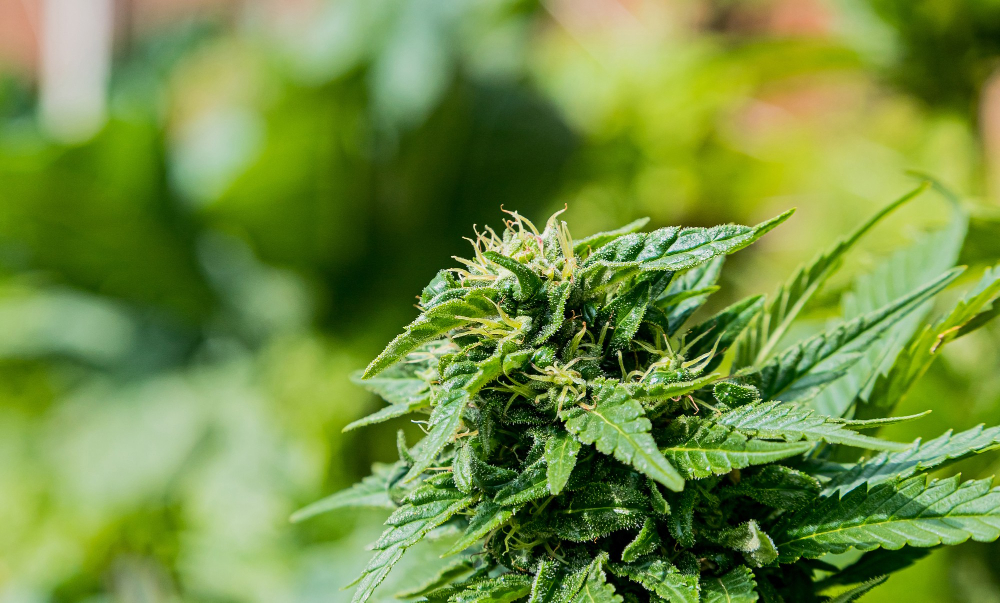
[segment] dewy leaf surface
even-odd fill
[[[624,386],[609,382],[604,382],[596,387],[593,409],[587,410],[578,406],[564,412],[566,428],[586,444],[592,444],[604,454],[611,454],[616,458],[673,490],[680,490],[684,487],[683,479],[660,452],[650,433],[651,423],[645,416],[641,403],[631,398]]]
[[[575,438],[565,431],[557,432],[547,441],[544,454],[547,466],[546,473],[549,492],[554,495],[558,495],[564,488],[576,464],[581,445]]]

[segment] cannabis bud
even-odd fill
[[[477,231],[471,259],[459,259],[463,267],[440,271],[420,295],[420,315],[367,367],[359,382],[391,404],[347,429],[413,413],[425,415],[425,437],[411,448],[400,437],[398,463],[379,465],[362,483],[299,511],[295,520],[349,505],[395,508],[359,582],[353,603],[364,603],[408,548],[448,524],[462,533],[448,552],[456,561],[408,596],[435,603],[570,603],[852,601],[935,546],[1000,536],[1000,492],[987,481],[929,480],[926,471],[1000,445],[1000,428],[978,428],[924,442],[896,443],[871,435],[882,426],[922,415],[890,419],[890,413],[947,342],[975,329],[997,314],[1000,273],[988,269],[978,285],[937,321],[912,321],[962,270],[945,267],[888,302],[840,321],[828,331],[787,344],[789,327],[859,238],[923,187],[887,207],[848,237],[795,272],[773,298],[751,296],[691,325],[691,318],[715,291],[725,255],[746,247],[786,220],[792,211],[753,227],[666,228],[640,233],[647,220],[575,241],[556,213],[541,230],[515,212],[502,233]],[[852,549],[867,552],[852,563],[823,561],[819,557]],[[956,224],[967,218],[956,209]]]

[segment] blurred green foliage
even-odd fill
[[[359,551],[378,534],[379,516],[337,516],[293,527],[286,520],[294,509],[358,479],[373,461],[393,457],[393,432],[405,422],[340,435],[341,427],[376,408],[377,402],[347,378],[414,314],[413,297],[450,255],[463,252],[473,224],[499,223],[501,204],[537,219],[568,203],[568,222],[580,236],[648,214],[655,225],[753,221],[798,204],[796,220],[732,262],[732,295],[768,291],[780,275],[911,185],[906,169],[927,170],[967,195],[986,196],[990,166],[977,125],[977,98],[992,70],[998,17],[989,2],[855,2],[843,4],[686,2],[629,4],[513,1],[339,0],[290,27],[260,19],[178,26],[140,38],[116,58],[106,127],[91,140],[67,146],[49,139],[35,117],[33,83],[0,77],[0,532],[0,599],[2,603],[104,601],[299,602],[339,600],[367,557]],[[995,420],[1000,404],[996,330],[955,343],[900,412],[934,407],[932,417],[886,436],[914,437]],[[996,544],[934,555],[872,595],[870,600],[1000,601]],[[884,225],[884,235],[854,259],[854,272],[864,271],[873,258],[946,217],[937,201],[921,201]],[[996,261],[1000,227],[994,208],[977,209],[962,259],[977,266]],[[401,581],[418,582],[434,550],[409,559],[421,572],[398,571]],[[813,310],[820,322],[847,281],[835,283]],[[969,477],[991,473],[990,458],[960,467]],[[752,263],[761,280],[742,279],[739,266]]]

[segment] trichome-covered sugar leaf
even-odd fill
[[[565,281],[554,285],[550,285],[548,292],[548,302],[544,319],[540,330],[533,340],[533,345],[540,345],[546,342],[565,322],[565,306],[572,288],[572,283]]]
[[[772,533],[782,559],[790,562],[802,557],[817,557],[826,553],[841,553],[851,548],[866,551],[880,547],[898,549],[905,545],[921,547],[958,544],[969,539],[985,542],[995,540],[1000,534],[1000,489],[991,489],[990,480],[971,480],[960,484],[959,476],[929,481],[923,474],[898,483],[883,483],[868,491],[858,488],[841,498],[831,497],[810,508],[804,509],[781,520]]]
[[[843,375],[853,362],[860,358],[859,354],[889,328],[953,281],[961,273],[962,268],[949,271],[907,296],[887,305],[882,308],[841,325],[828,332],[822,333],[792,347],[773,359],[761,369],[759,389],[764,400],[782,400],[786,402],[813,397],[827,384]]]
[[[642,527],[636,537],[622,551],[622,561],[627,562],[634,561],[640,557],[652,553],[661,545],[662,541],[657,531],[656,522],[651,518],[647,517]]]
[[[606,576],[603,570],[603,566],[606,561],[606,553],[597,557],[590,565],[586,579],[580,590],[573,599],[573,603],[623,603],[622,597],[616,593],[614,586],[608,583]]]
[[[609,231],[594,234],[576,241],[573,246],[574,254],[578,256],[583,256],[588,253],[588,249],[593,250],[597,249],[609,242],[628,234],[634,233],[640,230],[648,224],[650,220],[647,216],[631,222],[620,228]]]
[[[665,292],[655,303],[656,308],[664,312],[666,325],[666,333],[671,336],[677,332],[697,309],[701,307],[712,293],[720,275],[726,256],[718,256],[709,261],[684,272],[679,276],[673,279]],[[708,290],[703,293],[692,297],[687,297],[677,303],[670,303],[670,298],[678,296],[686,291]]]
[[[426,582],[415,588],[405,591],[396,594],[396,598],[405,599],[422,597],[440,588],[444,587],[472,574],[475,570],[473,561],[469,559],[461,559],[444,567],[432,578]]]
[[[391,569],[402,556],[405,550],[426,536],[429,532],[449,519],[456,513],[469,505],[473,501],[456,489],[448,475],[429,481],[410,494],[405,504],[394,512],[386,522],[389,526],[373,547],[376,552],[357,582],[358,586],[351,603],[363,603],[369,599],[377,586],[385,579]]]
[[[673,490],[681,490],[684,484],[683,479],[660,452],[650,434],[651,424],[645,415],[641,404],[632,398],[624,387],[606,380],[595,387],[593,407],[588,409],[579,406],[563,411],[566,428],[585,443],[594,445],[600,452],[611,455]]]
[[[450,300],[429,309],[406,327],[403,333],[396,337],[379,356],[370,363],[363,373],[365,379],[373,377],[399,360],[423,344],[475,319],[495,316],[499,313],[495,302],[496,292],[490,289],[484,288],[468,291],[463,298]]]
[[[455,603],[510,603],[528,595],[530,592],[533,579],[531,575],[511,572],[496,577],[473,581],[464,585],[445,600]]]
[[[517,287],[515,290],[515,295],[518,300],[525,301],[531,298],[542,286],[542,281],[540,277],[528,267],[521,263],[515,260],[495,252],[488,251],[482,254],[486,259],[511,272],[517,280]]]
[[[639,528],[651,510],[647,499],[637,483],[626,483],[612,481],[595,483],[582,490],[573,493],[565,503],[552,511],[552,528],[560,538],[575,542],[582,542],[606,536],[616,531]]]
[[[457,554],[478,542],[489,533],[506,523],[516,513],[516,508],[502,506],[494,502],[486,501],[478,505],[475,513],[469,521],[469,525],[460,540],[453,545],[445,555]]]
[[[438,454],[448,443],[456,431],[461,421],[463,411],[470,398],[468,392],[461,390],[449,390],[442,393],[437,401],[429,421],[430,432],[411,451],[414,457],[414,462],[403,481],[410,481],[414,479],[434,463]]]
[[[901,452],[883,452],[869,459],[856,464],[845,466],[824,485],[823,495],[828,496],[838,492],[843,494],[865,485],[869,487],[891,480],[903,479],[925,470],[940,467],[981,453],[1000,448],[1000,427],[985,428],[982,424],[971,429],[955,434],[950,430],[938,437],[923,443],[918,440],[906,450]]]
[[[558,495],[564,488],[576,464],[577,458],[581,448],[581,443],[565,431],[557,431],[546,443],[544,456],[547,465],[546,474],[549,492],[554,495]]]
[[[611,564],[609,568],[614,574],[625,577],[639,584],[658,597],[672,603],[698,603],[700,586],[697,576],[683,574],[667,560],[650,558],[641,561]]]
[[[729,527],[711,534],[710,538],[715,544],[743,553],[748,563],[754,567],[762,567],[770,564],[778,558],[778,553],[772,540],[759,526],[754,519],[738,525]]]
[[[738,566],[722,576],[711,578],[702,577],[701,586],[701,603],[753,603],[757,601],[759,596],[756,590],[756,584],[752,571],[745,566]]]
[[[769,507],[785,510],[797,510],[806,506],[818,497],[821,491],[821,484],[817,479],[803,472],[779,465],[766,465],[755,472],[742,478],[737,485],[724,491],[727,496],[743,495]]]
[[[802,440],[824,442],[859,447],[865,449],[899,451],[908,449],[911,444],[885,441],[850,430],[843,422],[820,415],[812,410],[780,402],[762,402],[743,406],[726,413],[717,419],[718,424],[729,426],[749,436],[768,439],[781,439],[791,442]]]
[[[389,464],[375,463],[372,467],[372,474],[364,478],[353,486],[311,504],[295,512],[290,519],[294,523],[334,510],[346,508],[376,508],[395,509],[396,505],[389,496],[389,490],[392,480],[399,478],[405,468],[402,463]]]
[[[554,559],[542,559],[538,564],[528,603],[569,603],[581,589],[588,576],[589,567],[582,564],[576,567],[571,567],[566,564]]]
[[[756,465],[769,463],[801,454],[811,449],[813,445],[807,442],[774,442],[748,438],[732,428],[705,422],[701,424],[683,441],[669,444],[662,448],[663,455],[688,479],[704,478],[713,475],[727,474],[734,470]]]

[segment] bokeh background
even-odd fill
[[[976,271],[1000,257],[1000,1],[985,0],[0,0],[0,603],[303,603],[344,601],[384,517],[378,513],[329,515],[293,526],[289,513],[362,477],[373,461],[393,458],[396,423],[341,435],[342,427],[380,404],[348,380],[414,315],[413,296],[453,254],[464,254],[473,224],[500,224],[500,205],[539,220],[568,204],[567,221],[579,236],[648,214],[655,225],[754,222],[796,205],[795,219],[731,261],[719,304],[738,295],[770,291],[784,273],[916,183],[906,170],[930,172],[968,200],[974,216],[961,259]],[[1000,329],[993,328],[952,345],[899,412],[935,409],[931,417],[888,433],[906,439],[1000,421]],[[1000,545],[968,544],[932,555],[878,589],[866,601],[1000,602]],[[948,216],[943,201],[929,193],[879,228],[815,305],[816,322],[835,310],[852,279]],[[420,582],[434,551],[416,551],[394,579],[400,585]],[[1000,468],[1000,453],[948,469],[985,477]]]

